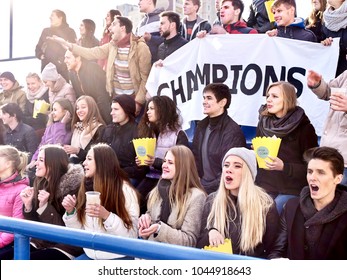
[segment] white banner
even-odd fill
[[[339,50],[339,39],[335,38],[332,46],[326,47],[320,44],[296,40],[272,37],[262,34],[244,35],[229,34],[225,35],[208,35],[202,39],[195,39],[179,49],[164,60],[164,66],[160,68],[153,66],[146,85],[149,95],[167,95],[175,101],[181,111],[184,122],[183,128],[188,129],[190,120],[199,120],[205,117],[202,111],[202,92],[205,86],[213,82],[220,82],[229,86],[232,96],[232,101],[228,113],[239,125],[256,126],[258,121],[258,110],[261,104],[265,104],[265,94],[267,86],[273,82],[280,80],[285,80],[293,84],[297,88],[298,103],[305,111],[315,128],[317,134],[321,135],[325,118],[329,108],[329,103],[318,99],[307,86],[307,71],[311,69],[322,74],[323,78],[328,81],[335,76]]]

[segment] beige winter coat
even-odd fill
[[[320,146],[327,146],[335,148],[343,155],[345,168],[347,165],[347,112],[335,111],[330,109],[327,116],[324,127],[320,143]],[[338,78],[333,79],[327,83],[322,79],[320,84],[318,88],[312,90],[320,99],[329,100],[331,93],[331,87],[335,87],[339,88],[343,87],[347,89],[347,70],[337,77]]]
[[[145,87],[151,67],[151,53],[146,43],[143,38],[136,37],[135,35],[131,34],[130,43],[130,48],[128,61],[131,79],[135,90],[135,99],[139,104],[144,104],[146,99],[146,89]],[[89,60],[96,59],[107,59],[106,74],[106,88],[110,95],[113,96],[114,65],[118,49],[112,41],[109,43],[98,47],[90,48],[83,48],[74,43],[72,49],[73,53],[81,56]]]
[[[202,213],[206,197],[205,193],[200,190],[196,188],[191,188],[192,191],[189,198],[187,211],[184,219],[182,223],[177,223],[176,225],[178,214],[178,209],[174,208],[172,209],[168,219],[167,223],[161,222],[161,226],[158,234],[152,235],[148,238],[149,240],[185,246],[195,247],[200,232],[201,220]],[[162,198],[153,207],[148,209],[147,214],[149,214],[154,222],[159,220],[161,208]]]

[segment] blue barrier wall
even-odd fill
[[[121,237],[105,234],[88,232],[83,230],[72,229],[60,226],[51,225],[42,223],[0,216],[0,231],[14,233],[15,235],[15,242],[14,249],[15,255],[14,260],[26,260],[30,259],[30,237],[45,240],[87,248],[111,252],[125,255],[143,259],[162,260],[255,260],[255,258],[245,256],[219,253],[188,247],[168,244],[144,240]]]

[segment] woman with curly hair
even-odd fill
[[[162,165],[165,154],[170,148],[176,145],[184,145],[188,147],[188,137],[181,127],[180,112],[173,100],[166,96],[154,96],[147,101],[146,108],[146,112],[142,117],[138,125],[139,133],[139,138],[156,138],[155,156],[148,155],[145,164],[148,168],[146,176],[139,184],[137,188],[142,196],[143,202],[141,209],[141,213],[145,213],[147,195],[154,187],[157,184],[162,172]],[[140,166],[140,161],[136,158],[136,163]]]

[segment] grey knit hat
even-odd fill
[[[237,156],[241,158],[247,165],[252,175],[253,179],[254,180],[255,180],[257,173],[257,165],[255,152],[246,148],[242,147],[238,147],[236,148],[231,148],[225,155],[222,162],[222,168],[224,165],[224,163],[227,157],[231,155]]]
[[[59,77],[59,75],[57,71],[56,66],[52,63],[48,63],[42,71],[42,80],[45,81],[57,81]]]

